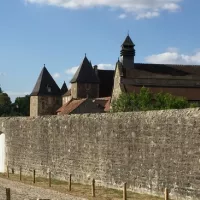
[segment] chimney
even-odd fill
[[[98,76],[98,66],[96,64],[94,67],[95,74]]]

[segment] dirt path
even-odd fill
[[[4,188],[10,188],[11,192],[11,200],[36,200],[37,198],[55,200],[85,200],[87,199],[76,197],[75,197],[65,194],[50,190],[32,186],[21,183],[0,178],[0,200],[6,200],[6,189]]]

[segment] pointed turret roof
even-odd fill
[[[125,40],[122,45],[123,46],[135,46],[129,35],[128,34]]]
[[[67,86],[65,82],[64,80],[64,82],[61,89],[61,94],[64,95],[68,90]]]
[[[85,58],[84,58],[82,63],[79,67],[74,76],[70,82],[73,83],[77,82],[80,83],[99,83],[99,79],[96,74],[94,69],[93,68],[91,64],[87,58],[85,54]]]
[[[40,74],[33,90],[31,94],[31,96],[35,96],[50,95],[61,95],[61,91],[60,89],[46,68],[45,65],[44,66]]]

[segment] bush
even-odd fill
[[[115,112],[124,112],[139,111],[154,110],[175,109],[180,109],[187,108],[192,107],[190,108],[198,107],[198,103],[189,103],[184,97],[180,97],[174,96],[168,93],[164,93],[162,92],[155,94],[151,93],[148,88],[142,87],[140,91],[141,92],[137,94],[135,93],[122,93],[117,100],[115,100],[112,104],[112,111]]]

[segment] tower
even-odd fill
[[[85,55],[85,56],[82,62],[71,81],[69,82],[72,84],[71,87],[71,92],[72,98],[95,98],[99,97],[99,79],[95,72],[94,68],[93,68],[91,63]]]
[[[65,80],[61,88],[61,95],[64,95],[68,90],[67,86],[65,82]]]
[[[124,67],[134,67],[134,61],[135,51],[134,47],[135,45],[132,41],[129,35],[128,35],[125,40],[121,46],[121,51],[120,53],[121,59],[120,59],[123,66]]]
[[[58,86],[44,65],[44,66],[40,74],[33,90],[31,94],[29,95],[31,96],[30,101],[30,116],[52,115],[56,114],[56,110],[62,105],[61,92],[60,88]]]

